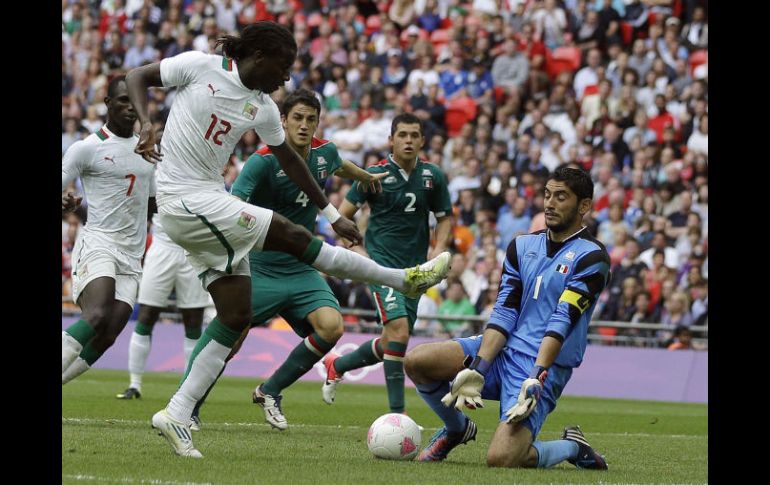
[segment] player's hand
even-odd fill
[[[485,380],[483,375],[476,370],[468,369],[462,369],[456,376],[452,384],[451,390],[442,399],[442,403],[449,408],[454,402],[454,407],[458,410],[462,410],[463,405],[470,409],[483,408],[483,402],[481,395]]]
[[[79,206],[82,200],[82,197],[75,197],[71,192],[66,194],[62,194],[62,213],[68,212],[74,209]]]
[[[521,389],[518,398],[517,403],[506,412],[507,417],[506,423],[515,423],[524,419],[529,416],[536,406],[542,391],[544,381],[547,376],[547,370],[536,365],[530,375],[530,377],[523,381]]]
[[[374,193],[378,193],[382,192],[381,180],[388,176],[389,172],[376,173],[372,173],[366,172],[368,176],[368,180],[365,182],[360,182],[358,186],[361,191],[365,193],[368,192]]]
[[[139,141],[134,151],[148,162],[153,164],[162,161],[162,156],[157,147],[158,138],[153,127],[152,123],[148,122],[142,124]]]
[[[360,233],[356,224],[342,215],[336,222],[332,224],[332,227],[337,234],[351,242],[351,246],[362,243],[363,237]]]

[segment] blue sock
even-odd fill
[[[426,384],[416,384],[417,392],[428,405],[440,418],[444,422],[448,432],[453,433],[465,432],[467,424],[467,417],[461,412],[456,410],[453,406],[447,407],[441,402],[441,398],[450,391],[449,382],[445,381],[440,383],[434,382]]]
[[[578,445],[576,442],[567,440],[556,440],[552,441],[535,441],[532,445],[538,452],[538,457],[537,468],[549,468],[567,459],[573,459],[577,457],[578,451]]]

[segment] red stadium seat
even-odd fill
[[[447,108],[445,112],[445,124],[447,128],[447,133],[449,137],[457,136],[460,132],[463,126],[472,119],[468,117],[468,113],[464,109],[451,108]]]
[[[692,76],[695,69],[699,66],[708,62],[708,51],[704,49],[705,50],[699,50],[692,52],[689,58],[689,65],[690,75]]]
[[[633,26],[627,22],[621,21],[620,26],[621,33],[622,37],[623,46],[631,46],[633,39]]]
[[[446,44],[451,40],[449,36],[449,31],[445,29],[438,29],[431,32],[430,40],[434,47],[434,51],[438,50],[442,46]]]
[[[567,71],[574,72],[579,69],[581,62],[581,52],[579,48],[573,47],[560,47],[552,51],[546,48],[545,65],[545,69],[550,78],[554,79],[562,72]]]
[[[366,19],[366,23],[365,34],[368,36],[375,32],[379,31],[381,27],[381,18],[377,15],[371,15]]]

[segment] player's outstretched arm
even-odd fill
[[[331,224],[336,233],[356,244],[361,244],[362,236],[353,222],[339,214],[336,208],[330,203],[318,184],[313,178],[307,165],[289,144],[285,140],[281,145],[268,147],[276,157],[280,165],[286,174],[309,198],[315,204],[320,208]]]
[[[361,191],[365,192],[380,193],[382,190],[381,180],[389,175],[389,172],[371,173],[362,169],[349,160],[342,159],[342,165],[334,174],[340,177],[355,180],[359,182],[358,187]]]
[[[126,82],[129,98],[134,107],[141,125],[140,139],[134,151],[150,163],[155,163],[161,161],[162,157],[157,146],[159,138],[154,131],[147,109],[148,104],[147,89],[151,87],[158,87],[163,86],[160,71],[160,61],[133,69],[126,76]]]

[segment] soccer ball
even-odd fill
[[[373,422],[368,431],[367,440],[368,449],[378,458],[394,460],[412,460],[417,454],[421,444],[421,434],[417,425],[412,419],[405,415],[397,413],[390,413],[379,417]]]

